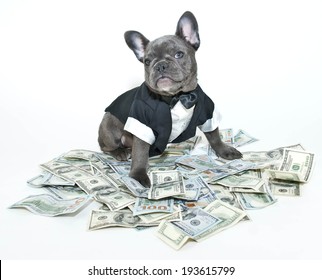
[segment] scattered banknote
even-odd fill
[[[94,196],[94,199],[99,202],[103,203],[108,206],[111,211],[114,211],[122,209],[130,205],[135,203],[136,199],[134,196],[124,192],[120,191],[116,191],[111,193],[103,191],[96,192]]]
[[[241,211],[245,211],[244,210],[237,197],[235,193],[228,188],[220,185],[211,185],[211,187],[215,194],[215,197],[221,201],[222,202],[232,206],[241,210]],[[245,213],[245,217],[242,220],[246,221],[251,219],[247,213]],[[205,207],[210,204],[209,202]]]
[[[157,229],[156,236],[174,249],[179,250],[189,239],[193,239],[197,241],[201,241],[208,238],[213,235],[219,232],[235,225],[244,218],[246,214],[244,211],[224,203],[219,200],[216,200],[208,205],[203,211],[207,213],[212,217],[216,218],[216,222],[214,222],[205,229],[201,230],[199,234],[195,234],[199,230],[189,230],[194,225],[190,225],[190,227],[186,228],[182,226],[178,227],[178,222],[173,223],[165,221],[161,222]],[[193,224],[196,223],[198,228],[198,219],[195,223],[192,217]],[[192,237],[190,233],[194,234]]]
[[[48,191],[48,192],[61,199],[71,199],[81,197],[86,197],[89,195],[81,189],[75,186],[63,185],[54,185],[52,186],[48,186],[44,189]]]
[[[301,184],[298,182],[293,181],[289,181],[274,179],[270,179],[272,180],[269,180],[268,184],[270,188],[272,193],[275,195],[298,196],[300,196],[300,188]]]
[[[253,177],[243,176],[238,176],[232,175],[216,181],[216,184],[222,185],[227,187],[231,189],[233,192],[234,188],[242,189],[250,189],[251,192],[257,192],[262,188],[265,183],[266,182],[262,179]]]
[[[75,149],[70,151],[65,154],[64,153],[64,158],[74,159],[78,159],[87,160],[87,161],[92,160],[95,156],[96,153],[92,151],[81,149]]]
[[[148,196],[149,190],[150,189],[146,188],[136,180],[128,176],[122,176],[120,179],[123,181],[126,186],[134,195],[134,196],[139,197],[147,198]]]
[[[178,222],[174,222],[172,223],[187,235],[192,238],[201,234],[211,228],[215,225],[221,222],[221,219],[215,216],[214,216],[200,208],[192,208],[188,210],[182,215],[183,220]]]
[[[213,161],[213,160],[211,156],[205,155],[197,155],[193,156],[184,156],[179,158],[176,162],[178,164],[186,166],[199,170],[205,170],[213,168],[214,168],[219,165],[217,164]]]
[[[138,197],[136,200],[134,207],[133,214],[134,216],[146,214],[157,213],[161,213],[159,212],[166,213],[173,213],[174,201],[173,199],[152,200],[147,199]]]
[[[90,177],[86,177],[82,179],[78,180],[74,182],[84,191],[88,194],[92,194],[96,192],[100,192],[104,191],[107,194],[115,192],[119,191],[118,190],[112,183],[108,181],[105,177],[92,176]]]
[[[228,205],[224,203],[219,200],[216,200],[208,205],[205,209],[205,211],[221,220],[221,222],[211,227],[206,231],[200,234],[194,238],[196,241],[201,241],[208,238],[213,235],[219,232],[235,225],[245,217],[246,213],[242,210],[230,205]]]
[[[251,136],[243,130],[239,130],[235,136],[234,137],[234,146],[236,147],[240,147],[245,145],[248,144],[258,141],[259,140]]]
[[[159,225],[156,232],[156,236],[159,238],[174,249],[178,250],[189,240],[189,236],[187,235],[172,223],[168,221],[163,220]]]
[[[141,220],[139,216],[133,216],[133,214],[131,210],[109,211],[100,211],[92,210],[89,226],[89,230],[93,230],[110,227],[126,227],[149,226],[154,226],[154,224],[152,223],[146,223]]]
[[[163,199],[161,198],[176,196],[185,194],[185,187],[183,178],[179,171],[174,170],[170,171],[160,171],[154,172],[153,170],[150,174],[151,182],[151,187],[148,194],[148,198],[157,200],[158,199]]]
[[[185,190],[185,194],[181,195],[175,196],[175,198],[188,200],[189,201],[194,200],[198,200],[201,190],[206,184],[204,180],[199,176],[198,177],[194,177],[186,179],[184,179]]]
[[[162,220],[174,221],[178,221],[182,220],[181,208],[177,206],[173,206],[173,212],[168,213],[160,212],[152,213],[148,213],[137,215],[146,223],[162,222],[160,221]],[[133,213],[134,217],[135,215],[134,211],[135,213],[134,207],[136,206],[130,205],[129,208]]]
[[[288,149],[286,148],[283,153],[283,157],[279,166],[277,170],[272,170],[268,169],[267,171],[271,177],[275,179],[279,179],[291,181],[303,182],[307,182],[310,177],[314,163],[314,154],[305,151]]]
[[[27,181],[28,184],[34,187],[38,187],[49,186],[53,185],[54,186],[56,185],[73,186],[76,184],[75,183],[56,176],[54,174],[47,172],[44,171],[43,173],[38,175]]]
[[[183,142],[174,144],[168,144],[166,150],[165,149],[165,154],[176,155],[183,155],[188,154],[194,149],[198,142],[200,142],[201,138],[201,136],[195,136]]]
[[[43,194],[39,195],[33,195],[23,199],[13,204],[8,208],[24,208],[35,214],[46,216],[55,216],[68,214],[76,212],[86,204],[90,198],[89,196],[70,199],[66,200],[67,199],[61,199],[53,196],[49,194]]]
[[[282,156],[278,150],[275,150],[271,151],[253,151],[243,152],[243,160],[247,161],[252,162],[258,166],[258,168],[263,168],[268,167],[275,164],[278,164]]]
[[[233,145],[234,144],[234,140],[233,129],[229,128],[230,129],[221,129],[219,132],[221,140],[225,143],[229,145]]]
[[[235,193],[240,202],[244,209],[250,210],[259,209],[269,206],[273,204],[277,201],[268,189],[268,187],[266,187],[266,193],[243,193],[241,192]]]
[[[48,172],[49,172],[67,181],[75,183],[75,181],[81,179],[81,178],[85,178],[92,175],[92,174],[73,165],[72,164],[57,160],[54,160],[47,163],[42,164],[39,166]]]

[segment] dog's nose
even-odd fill
[[[164,72],[168,67],[169,66],[167,62],[159,62],[155,67],[158,72],[160,73],[164,73]]]

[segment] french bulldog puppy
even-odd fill
[[[202,90],[197,82],[197,66],[195,54],[200,45],[200,41],[197,22],[192,12],[185,12],[178,21],[175,35],[169,35],[150,41],[137,31],[127,31],[124,36],[127,44],[134,53],[139,61],[144,64],[145,76],[145,82],[140,86],[121,95],[106,108],[104,117],[99,127],[99,135],[98,140],[101,150],[119,160],[124,161],[132,157],[131,170],[128,175],[147,187],[151,186],[147,172],[149,156],[162,154],[169,142],[178,143],[195,136],[197,126],[204,133],[211,146],[219,157],[232,160],[243,157],[241,153],[234,148],[223,143],[220,138],[218,124],[220,120],[220,114],[216,111],[214,103]]]

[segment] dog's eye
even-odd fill
[[[150,60],[146,59],[145,61],[144,59],[144,64],[147,66],[151,65],[150,64]]]
[[[176,52],[175,57],[177,59],[179,59],[183,57],[184,55],[185,54],[181,51],[177,51],[179,52]]]

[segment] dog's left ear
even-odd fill
[[[198,49],[200,45],[200,41],[198,29],[198,25],[197,21],[195,17],[191,12],[187,11],[181,17],[178,22],[176,32],[175,34],[186,41],[196,50]]]
[[[140,62],[143,62],[144,55],[146,47],[149,42],[149,40],[144,36],[140,33],[136,31],[126,31],[124,35],[125,40],[130,49],[133,51],[137,58]]]

